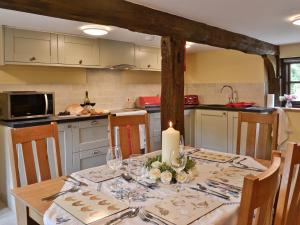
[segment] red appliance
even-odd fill
[[[141,108],[154,107],[160,106],[160,97],[158,96],[142,96],[138,97],[138,98],[136,102],[137,107]]]
[[[198,95],[185,95],[184,98],[184,104],[187,105],[199,105],[199,100]]]

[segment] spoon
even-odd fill
[[[140,182],[136,180],[130,175],[127,173],[123,173],[122,172],[121,177],[124,179],[129,182],[134,181],[139,184],[143,186],[148,188],[153,189],[158,186],[157,185],[156,183],[152,183]]]

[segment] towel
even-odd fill
[[[279,114],[279,118],[278,135],[278,149],[281,150],[285,150],[286,146],[286,141],[288,140],[290,131],[289,121],[288,117],[286,113],[282,108],[276,106],[277,112]]]
[[[147,149],[144,147],[146,147],[145,130],[145,125],[139,125],[140,142],[140,149],[145,149],[145,153],[147,153]],[[116,116],[126,116],[139,115],[143,115],[147,114],[147,111],[145,110],[135,110],[137,111],[132,111],[122,112],[116,113]]]

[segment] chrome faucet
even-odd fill
[[[220,92],[222,93],[224,88],[226,88],[226,87],[230,89],[231,91],[231,96],[229,98],[229,103],[233,103],[234,101],[234,91],[232,86],[228,85],[224,85],[221,89]]]

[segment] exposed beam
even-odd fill
[[[279,70],[280,72],[279,65],[279,56],[275,56],[276,64],[276,69],[275,69],[273,64],[267,55],[262,56],[262,57],[264,61],[264,65],[267,73],[267,83],[266,81],[267,87],[267,93],[271,94],[275,94],[275,105],[278,106],[279,106],[280,86],[280,77]]]
[[[139,32],[164,36],[176,36],[183,40],[210,45],[222,48],[238,50],[247,53],[262,55],[274,55],[278,54],[279,50],[278,46],[244,35],[232,32],[205,24],[156,10],[122,0],[91,0],[87,1],[77,0],[12,0],[0,0],[0,8],[3,8],[43,15],[60,18],[99,24],[116,26],[134,31]]]
[[[185,46],[185,41],[174,37],[162,37],[161,42],[162,55],[161,90],[161,125],[162,131],[168,127],[168,122],[171,121],[174,123],[174,127],[179,130],[182,135],[184,135],[184,68]]]

